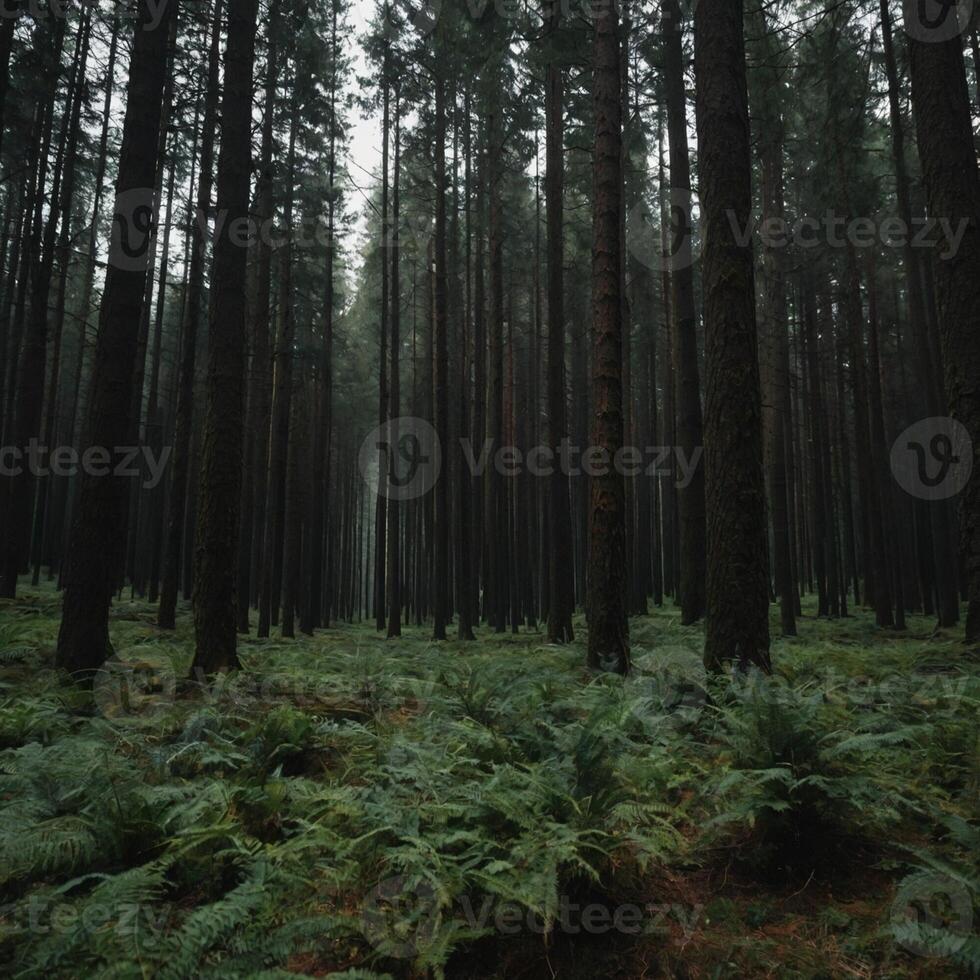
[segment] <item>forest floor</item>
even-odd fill
[[[775,677],[706,679],[700,667],[701,630],[682,628],[671,607],[632,621],[636,673],[629,680],[587,673],[583,646],[549,647],[538,632],[482,636],[477,643],[431,643],[426,629],[410,627],[400,642],[380,639],[369,624],[339,627],[296,640],[242,638],[242,671],[212,691],[186,682],[193,636],[186,608],[175,633],[159,631],[148,603],[121,601],[114,606],[112,632],[119,660],[86,693],[50,667],[60,612],[56,591],[46,586],[0,606],[0,971],[22,977],[265,977],[290,976],[503,978],[954,977],[980,971],[980,661],[918,616],[903,635],[877,630],[865,611],[839,621],[818,621],[806,605],[797,638],[774,640]]]

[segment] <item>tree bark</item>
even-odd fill
[[[674,245],[671,254],[673,365],[676,382],[677,446],[685,452],[688,460],[694,460],[703,445],[703,433],[692,252],[692,204],[680,9],[677,0],[666,0],[663,13],[666,34],[664,75],[668,112],[668,137],[670,156],[671,205]],[[679,529],[680,561],[678,584],[682,625],[691,625],[703,617],[705,600],[705,479],[703,465],[696,465],[689,484],[677,490]]]
[[[246,342],[245,337],[247,251],[232,238],[232,230],[248,213],[251,165],[251,117],[257,0],[237,0],[230,5],[222,106],[222,138],[218,161],[217,208],[227,221],[215,238],[209,320],[209,368],[203,432],[193,598],[196,649],[191,673],[208,676],[237,667],[236,564],[241,492]]]
[[[89,407],[88,440],[111,457],[106,475],[84,474],[68,553],[63,612],[56,654],[56,665],[73,672],[89,672],[99,667],[113,652],[109,637],[108,613],[120,556],[127,488],[118,476],[111,475],[116,447],[124,446],[128,440],[137,340],[132,326],[139,321],[147,271],[149,228],[142,220],[152,208],[171,19],[176,16],[177,2],[167,4],[154,28],[152,5],[142,2],[133,44],[114,210],[115,233],[110,244],[109,264],[104,288]]]
[[[695,17],[695,33],[700,180],[704,235],[703,272],[705,302],[706,358],[705,438],[707,539],[706,628],[705,666],[719,672],[726,661],[771,671],[768,612],[769,592],[766,529],[767,520],[763,468],[761,400],[757,338],[753,255],[751,245],[739,244],[733,229],[748,227],[752,207],[750,138],[746,83],[742,0],[700,0]]]
[[[177,400],[167,534],[157,624],[162,629],[175,629],[179,571],[181,563],[187,496],[198,328],[203,300],[205,248],[213,185],[214,136],[219,90],[221,0],[216,0],[212,16],[212,32],[208,63],[207,86],[202,126],[202,139],[195,219],[190,230],[192,239],[187,294],[184,306],[181,339],[181,358]]]
[[[961,39],[956,37],[944,42],[924,41],[910,36],[910,63],[917,138],[929,213],[933,219],[948,219],[954,227],[965,221],[964,235],[956,254],[945,258],[934,254],[938,315],[947,400],[951,417],[964,426],[972,441],[974,477],[968,482],[960,500],[962,549],[965,569],[968,607],[965,635],[968,643],[980,642],[980,480],[975,476],[980,464],[980,189]],[[906,19],[914,15],[912,6],[906,5]]]
[[[445,81],[441,69],[437,65],[435,83],[435,138],[434,153],[435,203],[434,366],[434,396],[437,439],[449,462],[449,409],[446,224],[446,171],[445,150],[446,132]],[[443,472],[435,485],[435,520],[433,602],[434,622],[433,639],[446,640],[449,591],[449,472]]]
[[[547,214],[547,276],[548,322],[547,377],[549,431],[551,449],[557,455],[549,482],[549,586],[547,631],[549,643],[564,643],[573,641],[572,613],[574,601],[572,539],[568,476],[557,462],[562,445],[569,441],[566,410],[564,284],[564,129],[563,74],[556,49],[559,33],[560,3],[551,0],[552,29],[548,38],[549,52],[545,83],[546,115],[546,160],[545,191]]]
[[[593,445],[601,449],[605,458],[599,474],[591,478],[588,581],[588,665],[593,668],[626,675],[630,669],[629,628],[627,617],[625,486],[616,456],[623,444],[622,337],[622,297],[620,211],[622,204],[621,97],[620,49],[615,4],[598,12],[593,24],[593,99],[595,114],[595,133],[593,167],[592,340]]]

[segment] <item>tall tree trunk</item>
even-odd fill
[[[339,80],[337,30],[338,6],[334,2],[331,6],[331,62],[329,128],[328,184],[329,195],[323,321],[323,335],[320,362],[320,409],[314,450],[313,471],[314,496],[311,539],[311,577],[308,609],[309,629],[328,625],[330,616],[329,603],[323,603],[324,547],[324,533],[330,498],[330,470],[329,457],[332,443],[331,434],[333,415],[332,391],[333,353],[334,258],[334,229],[336,157],[336,102]]]
[[[459,295],[460,194],[458,181],[454,187],[454,205],[452,231],[454,277],[456,301],[454,313],[460,327],[457,332],[456,373],[459,390],[456,397],[458,426],[454,448],[456,463],[456,514],[457,536],[455,558],[457,640],[474,641],[473,625],[476,606],[473,597],[473,568],[472,545],[473,529],[472,506],[472,482],[462,444],[470,430],[469,402],[471,391],[469,372],[469,344],[471,316],[469,264],[468,253],[464,260],[465,297]],[[469,91],[467,87],[464,97],[463,142],[464,171],[463,192],[463,208],[467,213],[466,236],[467,253],[469,246],[468,210],[469,206],[471,140],[470,136]]]
[[[388,249],[390,245],[389,203],[390,85],[390,43],[386,39],[381,78],[383,111],[382,120],[381,228],[381,245],[378,251],[381,267],[380,339],[379,346],[379,393],[378,424],[383,427],[388,414],[387,359],[389,299],[389,278]],[[374,596],[373,607],[377,631],[385,629],[386,609],[385,563],[386,557],[386,515],[387,495],[380,484],[387,479],[388,461],[383,450],[379,456],[379,492],[376,500],[374,570]]]
[[[294,202],[296,142],[299,117],[298,98],[294,92],[287,155],[284,219],[287,241],[283,248],[279,289],[278,324],[275,354],[275,373],[271,419],[270,423],[269,482],[259,604],[258,637],[269,637],[270,625],[277,625],[281,596],[281,579],[285,513],[285,497],[292,393],[295,317],[293,290],[293,245],[291,239]]]
[[[189,477],[198,327],[203,303],[205,248],[213,185],[214,136],[219,94],[219,79],[221,0],[216,0],[212,16],[212,33],[209,53],[200,160],[200,173],[197,190],[196,213],[190,230],[192,238],[187,294],[184,305],[180,347],[181,355],[175,425],[167,535],[157,622],[160,628],[175,629],[178,581],[181,562]]]
[[[445,153],[446,131],[445,82],[441,66],[436,66],[435,95],[434,177],[435,181],[435,226],[434,387],[436,434],[449,463],[449,411],[447,279],[446,204],[447,186]],[[435,485],[435,551],[433,588],[434,640],[445,640],[448,617],[449,583],[449,476],[448,466]]]
[[[207,676],[237,667],[236,564],[241,493],[246,341],[245,336],[247,251],[233,239],[231,229],[248,214],[251,164],[251,113],[253,93],[253,65],[258,0],[237,0],[230,5],[222,106],[222,137],[218,162],[217,211],[229,220],[215,237],[209,321],[209,355],[207,397],[204,417],[193,599],[196,649],[191,672]]]
[[[671,254],[673,366],[676,381],[677,445],[692,462],[703,446],[703,433],[694,288],[691,223],[692,215],[681,19],[677,0],[666,0],[663,15],[666,23],[665,70],[664,74],[668,111],[673,248]],[[691,625],[703,617],[705,600],[705,504],[704,467],[695,465],[689,485],[678,489],[680,563],[678,583],[682,625]]]
[[[493,81],[490,107],[487,122],[489,205],[489,267],[490,271],[489,332],[489,392],[488,427],[494,453],[504,445],[504,310],[502,189],[503,179],[503,124],[499,90],[499,67]],[[509,589],[508,585],[506,488],[502,476],[493,465],[488,468],[489,486],[486,540],[490,555],[487,587],[489,594],[489,619],[496,633],[503,633],[506,629]]]
[[[872,477],[877,483],[883,535],[882,546],[884,565],[882,573],[890,583],[889,595],[894,597],[894,614],[890,622],[884,623],[879,619],[879,625],[889,625],[901,630],[905,629],[902,571],[903,565],[900,559],[901,530],[894,521],[892,482],[890,478],[883,403],[883,367],[881,356],[875,256],[873,251],[870,256],[867,279],[869,302],[868,318],[869,322],[869,393],[870,435],[873,470]],[[887,612],[892,616],[892,607]]]
[[[485,126],[479,126],[477,136],[477,176],[474,206],[475,216],[475,232],[473,304],[473,368],[474,382],[472,444],[476,452],[480,451],[487,436],[487,348],[485,219],[486,213],[488,175],[487,132]],[[484,476],[477,473],[472,475],[474,509],[473,526],[473,598],[476,623],[487,618],[489,551],[486,529],[491,499]],[[484,589],[481,603],[481,583]]]
[[[595,17],[593,51],[593,100],[595,112],[595,134],[593,167],[592,342],[593,443],[606,457],[601,473],[591,478],[591,499],[588,580],[588,665],[593,668],[627,675],[630,669],[629,630],[627,615],[625,487],[616,456],[623,443],[622,340],[622,297],[620,211],[622,204],[620,57],[616,5]]]
[[[95,670],[113,653],[108,630],[108,614],[120,552],[127,487],[112,471],[114,449],[127,444],[137,344],[133,324],[139,321],[147,271],[150,231],[144,219],[152,209],[171,20],[176,14],[178,3],[167,4],[154,27],[154,5],[141,2],[130,64],[127,100],[113,217],[114,231],[110,251],[93,372],[87,432],[89,441],[111,460],[105,474],[84,473],[68,552],[63,612],[55,663],[75,673]]]
[[[747,227],[752,207],[750,134],[747,99],[742,0],[700,0],[695,15],[695,34],[700,181],[704,232],[703,278],[705,299],[706,361],[705,447],[706,465],[707,568],[705,665],[717,672],[727,660],[769,671],[769,585],[762,441],[762,416],[757,337],[753,254],[751,246],[738,243],[733,229]]]
[[[931,344],[926,301],[923,290],[923,270],[917,250],[913,247],[911,235],[906,235],[902,251],[905,275],[909,322],[915,351],[913,366],[923,406],[928,416],[937,417],[945,411],[940,374]],[[930,529],[928,536],[932,546],[928,555],[923,554],[922,560],[932,565],[930,578],[938,595],[937,609],[940,626],[952,626],[958,621],[959,605],[952,569],[953,558],[949,547],[951,516],[948,501],[923,501],[918,508],[927,515]],[[895,170],[898,214],[907,228],[912,228],[913,214],[905,149],[905,137],[891,16],[887,0],[880,0],[881,23],[890,112],[892,153]],[[933,607],[931,587],[927,601],[931,611]]]
[[[557,0],[550,3],[552,21],[547,43],[549,47],[545,84],[546,114],[546,160],[545,191],[547,214],[547,275],[548,321],[547,376],[549,439],[555,459],[549,482],[550,547],[549,553],[548,642],[564,643],[573,641],[572,613],[574,602],[572,539],[568,476],[557,462],[562,447],[568,440],[566,409],[564,288],[563,276],[564,250],[564,119],[563,74],[556,48],[560,35],[560,4]]]
[[[806,355],[806,379],[811,469],[811,516],[812,528],[810,539],[813,555],[813,565],[818,597],[818,616],[830,616],[830,600],[828,586],[829,523],[827,498],[830,492],[828,482],[829,460],[828,447],[829,441],[824,404],[822,377],[816,318],[815,302],[811,283],[804,273],[804,344]]]
[[[271,337],[272,247],[264,238],[258,244],[255,297],[255,305],[251,317],[252,351],[252,389],[250,394],[248,431],[255,441],[251,462],[252,476],[248,492],[251,497],[251,529],[242,528],[243,543],[239,570],[239,631],[248,631],[248,597],[255,595],[262,619],[263,604],[260,593],[263,579],[268,577],[265,570],[267,554],[265,550],[269,510],[267,497],[272,431],[270,421],[273,393],[273,355]],[[275,109],[279,76],[279,3],[274,0],[268,13],[268,44],[259,173],[256,190],[256,219],[263,224],[271,222],[274,214],[274,177],[273,166]],[[268,622],[266,618],[264,635],[268,636]]]
[[[391,445],[389,465],[394,465],[399,444],[399,433],[395,421],[400,417],[400,356],[401,352],[400,323],[400,167],[401,159],[399,93],[396,88],[395,108],[394,160],[392,186],[392,224],[390,282],[390,356],[388,417],[392,424],[390,433]],[[387,546],[388,606],[387,638],[401,637],[401,596],[402,584],[400,546],[400,501],[393,497],[387,500],[388,515]]]
[[[954,228],[963,223],[963,237],[955,256],[933,256],[947,400],[951,417],[964,426],[972,442],[974,472],[980,467],[980,188],[961,40],[958,36],[946,41],[924,41],[910,35],[910,63],[917,138],[930,218],[949,220]],[[980,480],[974,475],[961,496],[961,544],[964,560],[968,606],[966,634],[967,643],[980,642]],[[913,5],[906,4],[906,19],[915,16]]]
[[[797,595],[793,569],[792,546],[795,530],[791,488],[792,431],[792,406],[789,343],[789,328],[783,250],[777,247],[767,247],[763,253],[764,289],[765,382],[771,422],[765,429],[767,477],[773,539],[773,566],[775,590],[780,602],[781,629],[783,636],[795,636]],[[759,154],[762,184],[763,226],[768,221],[783,222],[785,215],[784,190],[784,146],[785,132],[781,95],[784,70],[778,59],[778,41],[761,6],[757,22],[763,35],[765,64],[760,93],[761,110]]]

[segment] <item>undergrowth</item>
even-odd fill
[[[876,631],[864,614],[837,623],[802,618],[800,638],[774,642],[775,678],[750,675],[708,680],[699,672],[701,636],[668,607],[632,624],[636,673],[631,679],[589,674],[581,646],[551,647],[537,633],[435,645],[421,629],[388,643],[366,626],[341,626],[298,641],[242,639],[242,671],[210,690],[181,683],[189,669],[191,633],[186,614],[172,635],[155,629],[151,607],[135,601],[116,605],[112,631],[119,657],[85,693],[51,667],[59,604],[52,589],[39,589],[0,609],[0,970],[21,977],[513,976],[947,976],[980,974],[980,857],[979,665],[915,617],[906,636]]]

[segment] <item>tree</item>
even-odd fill
[[[929,338],[921,261],[911,236],[906,236],[902,249],[908,314],[915,354],[911,367],[918,381],[916,399],[930,417],[941,415],[943,403],[941,371],[935,360]],[[880,0],[882,43],[888,88],[892,157],[894,163],[898,216],[908,228],[912,227],[912,208],[909,177],[905,151],[905,125],[900,104],[900,93],[891,18],[887,0]],[[937,611],[940,626],[954,626],[959,614],[959,601],[954,582],[949,542],[951,538],[949,508],[946,501],[923,502],[931,531],[931,556],[936,590],[938,594]]]
[[[167,4],[158,19],[154,4],[142,2],[134,36],[113,217],[114,234],[110,243],[109,264],[101,307],[87,427],[89,446],[110,463],[98,474],[91,468],[83,475],[77,511],[71,535],[64,581],[64,604],[56,654],[57,666],[81,674],[93,671],[113,654],[108,628],[108,615],[119,562],[127,487],[120,477],[112,475],[113,459],[127,443],[137,339],[132,325],[139,322],[146,277],[150,230],[145,220],[152,206],[152,192],[157,166],[157,152],[171,21],[177,15],[177,2]]]
[[[568,436],[566,412],[564,284],[564,127],[563,72],[557,47],[561,29],[559,1],[551,0],[546,9],[550,22],[545,41],[548,51],[545,84],[546,149],[545,191],[547,214],[547,294],[548,302],[547,391],[549,435],[552,451],[557,455]],[[573,641],[572,613],[574,602],[571,523],[568,478],[561,466],[555,464],[549,483],[549,555],[548,640],[553,644]]]
[[[593,164],[592,339],[593,443],[606,457],[598,475],[592,477],[588,577],[588,666],[625,675],[630,671],[629,626],[627,622],[625,486],[617,455],[623,443],[622,324],[620,210],[622,203],[620,56],[616,4],[598,11],[593,22],[593,100],[595,115],[594,160]]]
[[[445,80],[442,66],[437,64],[433,66],[435,91],[434,178],[435,200],[434,273],[434,390],[436,434],[440,445],[449,448],[449,408],[446,222],[446,193],[447,185],[445,151],[446,133]],[[434,619],[433,636],[437,641],[446,639],[446,627],[449,616],[448,606],[450,593],[449,574],[449,480],[447,472],[438,480],[434,489],[435,497],[433,604]]]
[[[695,13],[695,43],[700,192],[704,228],[703,268],[706,359],[705,440],[707,540],[705,667],[718,672],[726,661],[770,671],[768,610],[769,590],[766,531],[767,518],[763,469],[761,395],[758,356],[753,251],[750,243],[739,242],[736,231],[749,225],[752,204],[750,136],[743,27],[743,0],[700,0]]]
[[[971,102],[967,88],[961,38],[957,36],[941,41],[920,36],[916,5],[906,0],[905,13],[909,42],[913,108],[929,216],[963,228],[963,237],[955,254],[933,256],[946,394],[951,417],[964,426],[972,441],[975,469],[980,461],[980,395],[976,389],[980,373],[980,181],[973,138]],[[965,635],[968,643],[980,642],[980,481],[975,476],[967,484],[961,502],[961,544],[965,566],[968,609]]]
[[[215,236],[209,318],[210,323],[207,398],[204,419],[193,598],[195,635],[195,655],[191,673],[208,675],[238,667],[236,597],[238,525],[241,491],[245,369],[245,287],[247,252],[233,236],[248,213],[251,167],[251,111],[253,91],[253,66],[257,0],[236,0],[229,8],[228,39],[225,56],[225,82],[222,103],[222,139],[218,162],[217,212],[227,219]]]
[[[792,405],[789,333],[784,254],[782,247],[767,247],[763,254],[765,371],[763,376],[770,421],[765,431],[767,479],[773,537],[773,568],[776,593],[779,597],[782,635],[795,637],[797,597],[792,558],[796,527],[791,490],[792,458]],[[756,20],[762,32],[762,50],[756,76],[757,88],[754,96],[759,102],[759,154],[763,223],[785,221],[784,141],[785,127],[782,106],[785,68],[778,54],[779,39],[773,31],[761,5]]]
[[[665,86],[668,110],[668,137],[670,153],[671,204],[674,241],[671,255],[672,319],[671,323],[673,364],[677,395],[677,444],[689,460],[696,460],[703,443],[701,399],[691,235],[692,201],[688,144],[681,13],[677,0],[665,0],[663,11],[665,30]],[[703,616],[705,601],[705,508],[704,469],[697,465],[688,484],[678,490],[680,565],[679,593],[682,625],[691,625]]]
[[[216,0],[212,15],[213,22],[207,73],[207,86],[202,124],[202,139],[200,155],[200,174],[197,191],[196,219],[191,229],[192,237],[188,289],[181,330],[181,355],[174,441],[173,464],[165,554],[157,623],[162,628],[175,629],[179,570],[181,562],[190,464],[190,450],[198,328],[204,295],[205,221],[211,207],[213,182],[214,137],[219,93],[220,27],[221,0]]]

